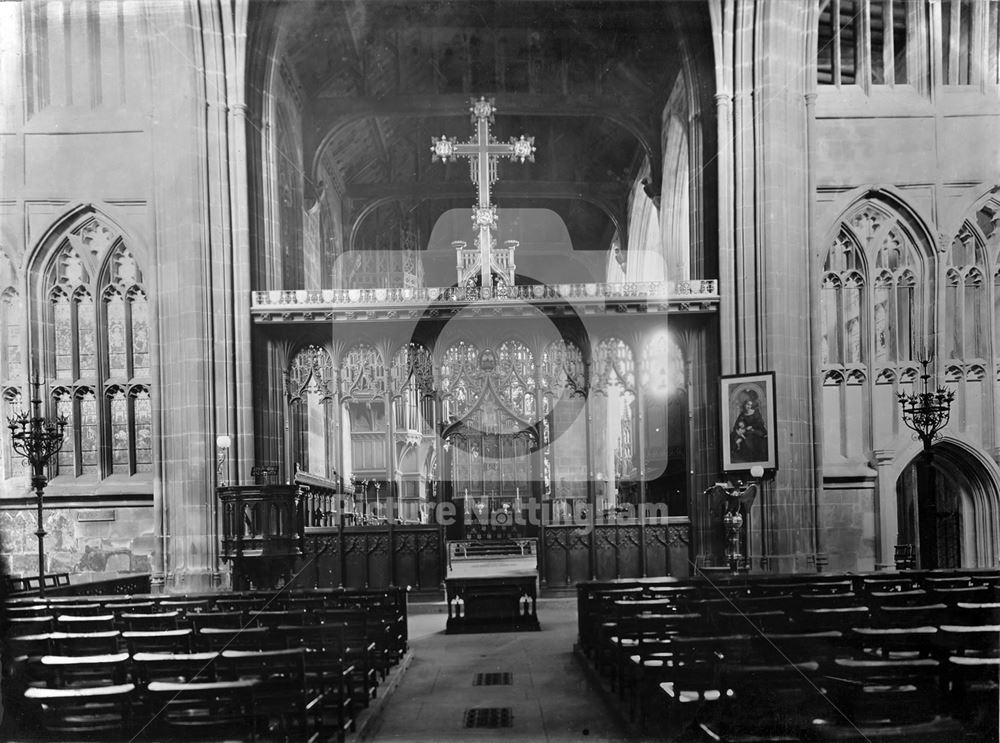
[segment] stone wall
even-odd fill
[[[155,542],[152,507],[119,507],[115,508],[72,508],[45,510],[46,573],[70,573],[74,581],[103,579],[126,573],[149,573],[153,571]],[[0,511],[0,570],[4,575],[37,575],[36,511],[32,508]]]

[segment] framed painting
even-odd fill
[[[721,387],[720,397],[723,471],[747,471],[756,466],[769,470],[777,470],[776,428],[776,416],[774,392],[774,372],[764,372],[755,374],[722,376],[720,381]]]

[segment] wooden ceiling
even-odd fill
[[[501,207],[533,206],[554,209],[567,224],[575,249],[607,250],[616,229],[622,230],[631,185],[646,161],[653,165],[650,194],[658,194],[661,114],[681,65],[681,33],[690,46],[692,28],[707,37],[707,5],[698,0],[681,2],[658,0],[551,1],[541,0],[317,0],[269,4],[268,22],[277,24],[279,53],[292,65],[303,103],[303,162],[309,182],[318,183],[322,167],[333,171],[346,190],[345,220],[355,222],[354,233],[406,224],[427,236],[439,215],[453,207],[471,207],[474,196],[467,163],[432,163],[430,139],[446,134],[464,141],[473,133],[468,111],[470,97],[495,97],[497,112],[493,133],[500,141],[523,134],[536,137],[536,162],[523,165],[502,162],[496,196]]]

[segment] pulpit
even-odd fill
[[[301,556],[304,537],[304,496],[309,489],[298,484],[288,485],[257,484],[242,486],[223,486],[216,489],[222,512],[222,534],[221,557],[232,564],[233,589],[240,590],[255,588],[278,588],[290,580],[296,560]]]

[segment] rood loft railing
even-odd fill
[[[437,302],[475,302],[500,304],[514,302],[530,302],[534,300],[568,300],[572,301],[642,299],[693,301],[718,299],[718,281],[713,279],[697,279],[688,281],[666,282],[574,283],[543,285],[518,285],[510,288],[501,296],[480,297],[475,289],[469,290],[463,287],[438,287],[254,291],[252,297],[252,309],[266,309],[286,307],[314,307],[321,308],[385,306],[390,305],[403,307],[422,306]]]

